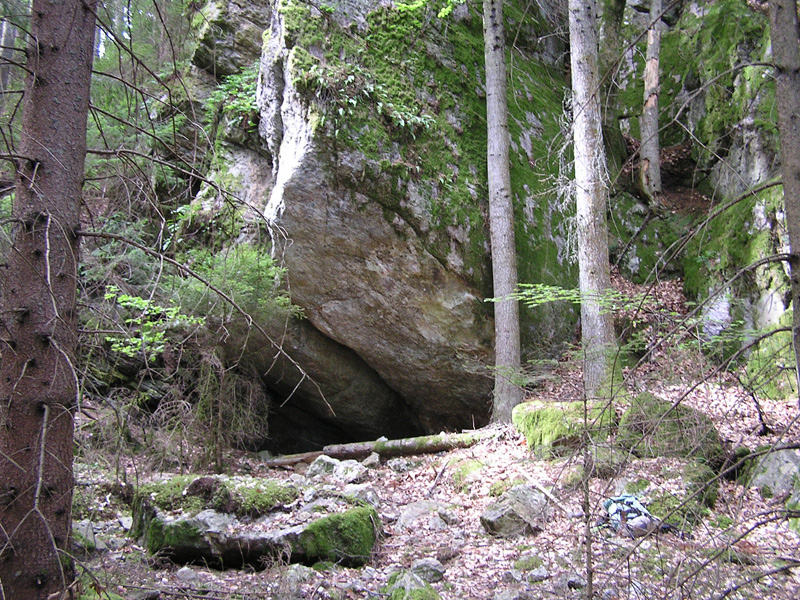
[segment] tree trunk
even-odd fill
[[[782,174],[786,219],[790,245],[791,295],[793,310],[793,338],[798,382],[800,382],[800,28],[798,24],[797,5],[796,0],[771,0],[770,9],[772,49],[776,76],[776,101],[778,113]]]
[[[289,466],[304,462],[309,463],[322,455],[340,459],[363,459],[372,453],[376,453],[382,456],[405,456],[439,452],[470,447],[485,439],[497,435],[497,431],[485,430],[478,430],[473,432],[459,433],[445,433],[434,435],[392,440],[362,442],[325,446],[323,450],[283,456],[266,460],[263,464],[268,467]]]
[[[659,130],[659,108],[658,104],[659,90],[659,69],[661,38],[661,22],[662,4],[661,0],[650,0],[650,25],[647,36],[647,47],[644,77],[644,101],[643,110],[640,120],[641,143],[640,149],[639,188],[652,204],[658,204],[661,193],[661,176]]]
[[[2,321],[2,363],[0,371],[0,575],[4,599],[44,599],[65,589],[74,576],[68,559],[72,492],[73,413],[78,389],[73,357],[76,343],[76,263],[85,153],[95,16],[95,0],[33,0],[21,138],[16,173],[16,194],[12,211],[16,224],[3,288]]]
[[[513,206],[511,195],[507,114],[505,45],[502,6],[502,0],[483,0],[487,111],[487,154],[491,252],[495,305],[495,379],[493,421],[510,422],[512,408],[522,400],[522,391],[511,379],[519,370],[521,360],[519,314],[518,301],[507,297],[517,289],[517,274]]]
[[[579,283],[581,295],[581,321],[585,392],[588,397],[593,397],[608,378],[608,359],[614,345],[614,333],[611,313],[603,309],[603,295],[610,287],[610,268],[608,258],[608,238],[606,216],[608,187],[600,108],[597,27],[597,12],[595,0],[569,0],[569,20],[572,90],[573,132],[578,239]]]

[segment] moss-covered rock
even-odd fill
[[[284,504],[291,502],[297,497],[298,491],[295,486],[264,478],[241,476],[230,477],[214,476],[180,475],[142,485],[137,492],[134,499],[134,535],[140,535],[137,518],[144,512],[155,509],[166,512],[179,512],[190,515],[196,514],[204,509],[211,509],[240,516],[258,517]]]
[[[389,578],[387,585],[381,588],[381,592],[387,596],[390,600],[439,600],[440,596],[429,584],[417,575],[410,571],[401,571],[392,574]]]
[[[365,564],[368,560],[381,530],[381,521],[374,508],[365,506],[351,509],[342,513],[325,516],[313,522],[300,534],[298,542],[307,562],[328,561],[344,564],[350,566],[359,566]]]
[[[525,436],[529,448],[541,455],[563,455],[574,451],[585,438],[586,425],[584,420],[585,406],[583,402],[550,402],[534,400],[517,405],[512,411],[512,421],[517,430]],[[603,439],[611,433],[615,414],[607,402],[589,405],[586,417],[588,424],[588,435],[595,439]]]
[[[617,443],[622,447],[628,449],[637,456],[648,458],[663,456],[668,457],[693,458],[715,467],[721,466],[724,456],[724,451],[720,437],[711,419],[696,409],[680,405],[676,406],[649,393],[642,393],[633,399],[629,408],[621,417],[617,439]]]

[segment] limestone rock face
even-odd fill
[[[268,26],[272,4],[271,0],[210,0],[194,17],[193,21],[197,28],[199,42],[194,54],[193,61],[195,65],[218,78],[234,74],[245,68],[253,66],[258,60],[261,52],[261,35]]]
[[[261,67],[264,84],[259,92],[260,132],[274,157],[275,184],[262,210],[274,229],[285,233],[273,239],[286,266],[293,302],[303,307],[305,318],[323,335],[351,351],[390,388],[384,395],[395,393],[409,405],[425,431],[438,431],[443,426],[464,428],[485,420],[490,410],[491,379],[484,367],[491,353],[492,325],[486,313],[481,293],[467,279],[431,254],[417,234],[418,224],[397,212],[386,210],[374,196],[389,179],[353,186],[373,169],[359,151],[334,152],[316,124],[319,119],[293,82],[292,53],[285,35],[284,16],[275,11]]]

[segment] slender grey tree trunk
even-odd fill
[[[5,269],[0,321],[2,328],[0,379],[0,596],[5,600],[43,600],[66,597],[62,593],[73,579],[69,542],[73,485],[73,418],[77,389],[74,355],[76,344],[76,292],[78,244],[95,21],[96,0],[34,0],[32,4],[22,125],[16,168],[13,245]]]
[[[771,37],[776,78],[776,100],[778,112],[782,174],[786,220],[790,244],[790,264],[791,294],[793,310],[793,336],[798,382],[800,382],[800,28],[798,24],[797,5],[796,0],[770,0]]]
[[[506,297],[515,291],[517,284],[517,273],[513,205],[511,195],[509,156],[509,138],[507,121],[506,66],[502,5],[502,0],[483,0],[487,110],[487,149],[491,252],[494,296],[499,299],[495,304],[495,379],[493,421],[510,422],[512,408],[522,400],[522,390],[513,384],[511,377],[520,369],[520,334],[518,301]]]
[[[606,215],[608,188],[599,96],[599,73],[596,0],[568,0],[572,89],[573,131],[578,241],[579,281],[581,296],[581,317],[582,347],[584,355],[584,384],[587,397],[593,397],[609,376],[609,357],[614,345],[614,334],[612,316],[602,305],[602,297],[610,287],[610,267],[608,257],[608,237]]]
[[[658,103],[660,80],[659,75],[660,63],[662,0],[650,0],[650,25],[648,29],[646,59],[644,74],[644,103],[640,123],[641,142],[640,153],[639,185],[642,192],[653,204],[658,203],[662,191],[661,182],[660,148],[659,139],[659,107]]]

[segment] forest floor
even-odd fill
[[[587,597],[589,563],[594,596],[603,600],[710,599],[751,599],[798,600],[800,594],[800,536],[789,527],[782,499],[768,499],[736,482],[721,480],[717,502],[688,534],[664,533],[634,540],[623,538],[596,523],[604,515],[603,502],[632,482],[647,480],[662,491],[681,488],[678,459],[631,460],[610,479],[581,478],[581,457],[542,461],[530,453],[523,437],[510,426],[492,426],[495,435],[470,448],[386,461],[368,472],[367,484],[379,495],[383,533],[368,564],[360,569],[333,567],[292,581],[287,564],[267,564],[263,569],[217,570],[201,566],[180,566],[150,555],[117,524],[131,509],[110,491],[112,459],[93,449],[75,463],[79,490],[92,498],[95,525],[104,530],[109,549],[90,554],[79,564],[98,590],[137,600],[160,598],[223,600],[286,599],[360,599],[388,597],[381,590],[391,575],[423,558],[435,558],[444,565],[444,578],[432,585],[444,600]],[[647,391],[701,410],[713,420],[728,450],[800,441],[798,402],[759,399],[742,386],[735,373],[716,370],[695,355],[675,353],[675,343],[654,351],[649,362],[625,373],[629,392]],[[502,487],[518,481],[536,482],[550,490],[558,505],[542,532],[507,538],[490,537],[481,525],[480,516]],[[565,361],[529,394],[538,399],[564,400],[580,398],[580,370]],[[226,472],[298,481],[307,465],[270,470],[252,454],[229,456]],[[412,502],[438,501],[446,506],[446,518],[422,519],[406,528],[401,517]],[[149,479],[141,457],[120,459],[129,481]],[[665,306],[681,304],[678,287],[661,287],[657,301]],[[539,567],[536,583],[518,570],[520,560]],[[614,405],[618,413],[626,407],[623,397]]]
[[[544,582],[523,585],[527,598],[579,598],[585,595],[587,540],[591,539],[594,589],[602,599],[711,598],[754,598],[795,600],[800,597],[800,568],[787,568],[791,561],[800,561],[800,539],[781,516],[782,503],[763,499],[758,492],[728,481],[722,482],[717,504],[689,536],[663,534],[633,541],[593,525],[603,513],[602,501],[618,493],[624,483],[645,478],[665,489],[681,484],[669,475],[675,459],[636,460],[610,480],[591,479],[588,486],[590,517],[582,517],[585,489],[575,483],[574,471],[579,460],[537,461],[528,450],[524,440],[512,427],[495,427],[497,435],[470,448],[404,459],[409,471],[386,465],[370,470],[368,482],[378,493],[384,533],[368,565],[360,569],[336,568],[318,573],[299,587],[286,585],[285,565],[273,565],[263,570],[217,570],[193,565],[189,569],[147,556],[137,542],[120,536],[108,551],[92,554],[83,564],[101,588],[127,598],[205,598],[209,599],[300,598],[377,598],[390,575],[421,558],[437,558],[445,565],[445,579],[433,585],[445,600],[492,599],[499,590],[514,588],[513,565],[523,556],[535,555],[548,575]],[[684,401],[711,415],[728,445],[757,446],[800,438],[796,403],[762,401],[763,418],[773,433],[760,436],[761,423],[754,404],[745,391],[726,376],[700,384]],[[495,498],[493,484],[520,480],[540,482],[558,498],[561,506],[541,533],[504,539],[489,536],[480,525],[480,515]],[[423,499],[446,503],[450,520],[426,520],[407,530],[398,525],[398,518],[406,506]],[[241,455],[232,462],[228,471],[288,480],[294,469],[267,469],[251,456]],[[129,508],[108,494],[97,497],[106,516],[129,514]],[[687,385],[652,382],[646,386],[667,399],[683,393]],[[79,476],[97,480],[98,471],[79,467]],[[470,474],[460,467],[476,464],[481,468]],[[548,393],[562,394],[554,385]],[[561,377],[561,388],[570,377]]]

